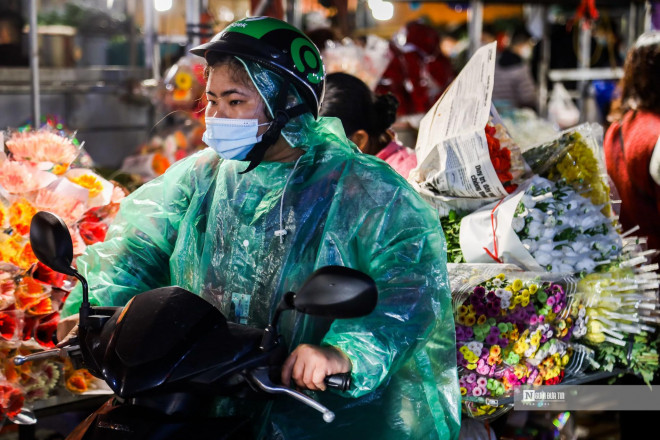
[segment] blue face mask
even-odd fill
[[[262,136],[257,136],[259,126],[268,125],[271,123],[258,124],[258,119],[237,119],[225,118],[205,117],[206,129],[202,138],[203,142],[212,148],[224,159],[244,160],[247,155],[257,142],[261,141]]]

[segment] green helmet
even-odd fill
[[[325,71],[319,50],[306,35],[296,28],[283,21],[269,17],[250,17],[235,22],[226,27],[223,31],[214,36],[211,41],[191,49],[190,53],[207,58],[209,52],[232,55],[251,60],[261,64],[285,77],[294,85],[316,119],[324,95],[325,77]]]

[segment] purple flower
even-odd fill
[[[474,334],[473,329],[470,327],[464,327],[464,334],[467,340],[473,338]]]
[[[467,367],[468,363],[468,362],[465,358],[461,359],[458,363],[463,367]]]
[[[461,341],[467,339],[465,338],[463,326],[458,325],[458,326],[455,327],[456,335],[456,340]]]
[[[482,297],[485,293],[485,288],[482,286],[478,286],[474,288],[474,294],[475,294]]]
[[[506,347],[509,343],[509,341],[505,338],[500,338],[498,341],[498,345],[501,347]]]
[[[497,336],[500,334],[500,329],[496,326],[492,326],[490,329],[489,333],[494,335]]]
[[[479,356],[483,359],[487,359],[489,355],[489,349],[485,347],[483,347],[481,351],[481,356]]]
[[[483,305],[483,303],[478,303],[480,304],[475,305],[475,311],[477,315],[479,315],[486,314],[487,306]]]
[[[486,344],[492,345],[496,345],[498,342],[498,337],[496,336],[497,335],[489,334],[485,339]]]
[[[562,310],[562,309],[561,305],[557,304],[553,307],[553,313],[557,314],[558,313]]]
[[[552,297],[548,297],[546,304],[551,307],[556,304],[555,303],[556,301],[554,296],[550,296]]]
[[[459,380],[459,384],[461,387],[465,387],[466,383],[467,383],[464,377],[460,377]]]
[[[486,299],[489,301],[493,301],[496,297],[494,291],[489,291],[486,296]]]
[[[546,335],[542,335],[540,339],[540,343],[542,344],[546,342],[547,342],[548,338],[547,339]]]
[[[468,384],[472,384],[476,382],[477,377],[476,374],[472,372],[467,375],[466,380]]]
[[[531,315],[529,318],[529,324],[532,325],[536,325],[538,322],[538,317],[535,315]]]

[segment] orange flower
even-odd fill
[[[170,163],[168,159],[163,155],[159,153],[155,153],[152,160],[152,167],[156,175],[161,175],[170,167]]]
[[[66,387],[70,392],[75,393],[82,393],[88,390],[88,385],[84,375],[78,371],[76,371],[67,379],[66,383]]]
[[[31,307],[26,310],[27,313],[33,315],[45,315],[53,313],[52,301],[50,297],[46,297],[40,301],[35,305]]]
[[[3,229],[7,226],[8,216],[7,210],[3,203],[0,202],[0,228],[4,228]]]
[[[38,306],[41,301],[49,297],[49,288],[30,277],[24,277],[19,284],[16,290],[15,296],[16,298],[16,307],[20,310],[27,310]]]
[[[23,247],[20,254],[19,254],[17,262],[17,266],[25,270],[29,269],[32,265],[37,263],[38,260],[33,251],[29,242],[27,242]]]
[[[30,223],[37,211],[34,206],[24,198],[20,198],[11,205],[9,209],[9,219],[11,227],[21,235],[27,235],[29,231]]]

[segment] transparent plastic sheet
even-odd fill
[[[362,80],[373,90],[378,83],[392,58],[392,54],[389,49],[389,42],[386,40],[374,35],[368,35],[364,46],[356,44],[352,39],[345,38],[339,43],[331,41],[327,42],[325,47],[322,51],[322,56],[327,73],[342,72],[356,76]]]
[[[602,212],[609,217],[613,215],[610,200],[610,189],[603,148],[603,127],[592,122],[591,124],[583,124],[562,132],[556,139],[531,148],[524,152],[523,156],[534,172],[553,181],[563,180],[570,185],[584,197],[589,198],[594,205],[601,206]]]
[[[380,294],[377,309],[368,317],[333,321],[286,312],[281,322],[281,331],[290,347],[304,342],[338,346],[351,358],[353,386],[347,393],[315,393],[315,397],[336,413],[335,423],[326,426],[320,417],[300,417],[301,405],[283,398],[267,404],[263,411],[242,401],[227,403],[237,413],[244,407],[254,416],[259,438],[379,438],[383,439],[456,438],[461,421],[455,358],[455,332],[444,255],[444,242],[436,214],[386,163],[361,153],[346,138],[338,118],[314,119],[309,113],[291,120],[282,133],[290,144],[306,151],[297,163],[262,162],[257,168],[243,175],[247,162],[221,160],[210,148],[181,161],[125,199],[104,243],[92,246],[77,261],[80,272],[89,279],[91,302],[101,305],[124,305],[134,294],[165,285],[177,285],[197,293],[228,315],[231,303],[238,298],[249,304],[245,313],[248,325],[264,327],[284,292],[297,290],[315,268],[335,264],[362,270],[375,280]],[[244,63],[271,109],[281,80],[275,74],[253,63]],[[76,313],[81,300],[79,287],[70,294],[62,314]],[[300,100],[292,89],[289,106]],[[274,233],[283,228],[288,232],[281,238]]]
[[[591,362],[585,362],[586,351],[582,348],[578,349],[579,358],[571,363],[572,355],[576,352],[575,345],[570,342],[574,322],[570,315],[578,280],[569,275],[514,271],[505,270],[505,266],[492,265],[479,271],[477,267],[453,274],[452,295],[454,304],[458,306],[455,313],[457,340],[457,359],[459,366],[459,383],[463,400],[463,410],[466,415],[482,419],[491,419],[502,414],[512,407],[511,398],[516,387],[524,384],[547,385],[560,383],[568,373],[572,375],[582,374],[589,366]]]
[[[552,272],[591,273],[597,267],[615,262],[621,253],[621,238],[608,218],[590,200],[580,196],[572,187],[561,182],[556,183],[535,175],[514,193],[496,204],[489,205],[461,219],[460,236],[461,250],[467,262],[489,262],[498,259],[502,262],[517,264],[529,270],[547,270]]]

